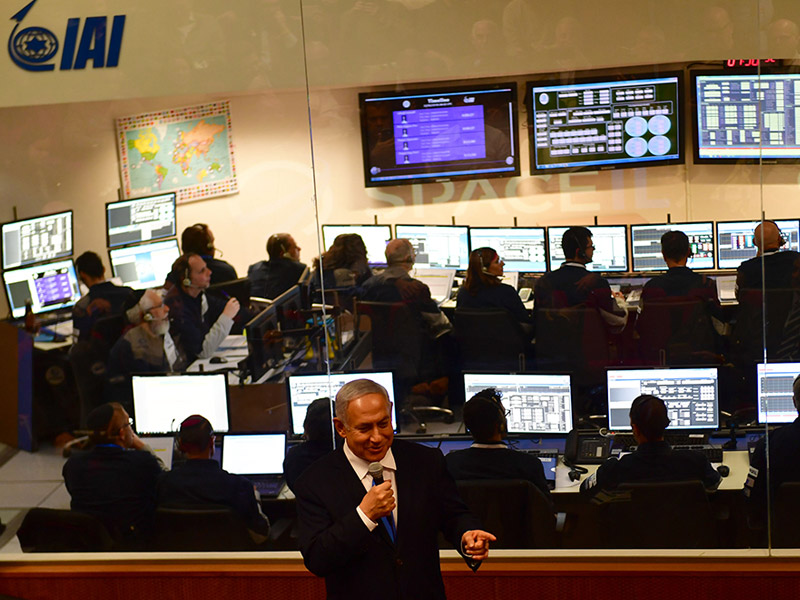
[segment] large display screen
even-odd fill
[[[714,269],[715,261],[713,223],[709,222],[631,225],[631,243],[634,272],[662,271],[668,268],[661,252],[661,236],[668,231],[682,231],[687,235],[692,255],[687,262],[687,266],[694,269]]]
[[[761,221],[755,220],[754,221],[716,222],[717,257],[718,269],[735,269],[744,261],[756,256],[757,250],[755,244],[754,231]],[[780,230],[785,242],[784,248],[800,252],[800,219],[774,221]]]
[[[541,227],[526,228],[522,227],[493,228],[485,227],[470,227],[470,251],[483,247],[490,247],[494,249],[505,263],[504,271],[513,272],[545,272],[547,268],[546,259],[545,228]]]
[[[586,265],[587,269],[599,272],[627,272],[629,267],[627,237],[627,226],[622,225],[589,226],[592,236],[592,242],[595,247],[591,262]],[[568,227],[547,227],[550,270],[556,270],[565,262],[565,258],[561,241]]]
[[[31,302],[32,311],[36,314],[71,307],[80,299],[79,285],[73,261],[69,259],[40,265],[30,266],[3,272],[6,295],[13,319],[24,317],[27,301]]]
[[[2,224],[2,261],[3,269],[10,269],[72,255],[73,249],[73,214],[71,210],[58,213]]]
[[[526,98],[530,126],[531,174],[679,164],[684,163],[682,92],[683,82],[682,73],[656,75],[579,76],[574,82],[564,83],[556,76],[546,81],[528,82]]]
[[[180,256],[177,241],[173,239],[136,246],[113,249],[109,251],[110,262],[114,276],[120,278],[123,284],[136,289],[142,289],[162,286],[175,260]]]
[[[395,225],[395,237],[408,239],[414,247],[416,256],[415,266],[422,268],[434,268],[467,269],[469,261],[469,228],[465,226],[455,226]]]
[[[332,245],[334,240],[338,235],[345,234],[358,234],[363,240],[367,249],[367,255],[370,266],[386,266],[385,251],[386,244],[391,240],[391,225],[322,225],[323,245],[325,249],[329,249]]]
[[[176,194],[173,192],[164,194],[110,203],[106,204],[107,241],[109,248],[172,237],[176,235]]]
[[[516,176],[520,174],[517,114],[517,89],[515,83],[479,84],[470,87],[446,85],[416,90],[359,94],[361,120],[365,183],[367,187],[441,181],[456,179]]]
[[[756,162],[800,162],[800,73],[760,73],[710,72],[692,71],[693,94],[694,159],[695,163]]]

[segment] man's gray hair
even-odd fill
[[[413,246],[408,239],[400,238],[389,241],[385,249],[385,254],[388,266],[403,264],[409,264],[413,265],[415,260],[415,255]]]
[[[335,407],[336,417],[347,424],[347,412],[350,402],[357,399],[370,394],[378,394],[382,396],[386,399],[387,405],[390,401],[389,396],[385,388],[381,385],[369,379],[364,378],[351,381],[345,384],[338,392],[335,399]]]
[[[126,315],[129,322],[135,325],[140,324],[143,320],[145,312],[146,313],[152,308],[157,305],[162,296],[159,289],[155,288],[148,288],[141,296],[137,304],[127,310]]]

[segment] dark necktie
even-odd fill
[[[396,535],[396,529],[393,514],[391,512],[386,516],[380,519],[386,529],[389,536],[392,542],[395,543]],[[372,486],[376,485],[374,478]]]

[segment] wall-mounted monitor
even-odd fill
[[[30,299],[32,310],[35,314],[52,311],[73,306],[80,297],[79,285],[74,265],[72,259],[68,259],[45,264],[29,266],[3,272],[3,279],[7,298],[13,319],[25,316],[26,302]]]
[[[735,269],[744,261],[756,256],[757,250],[754,241],[754,230],[761,222],[757,220],[752,221],[717,221],[716,229],[717,265],[719,269]],[[778,226],[785,241],[784,249],[800,251],[800,220],[796,219],[774,221]]]
[[[323,246],[325,250],[331,247],[335,238],[339,235],[344,234],[358,234],[363,240],[367,249],[367,256],[370,266],[386,266],[385,251],[385,246],[391,239],[391,225],[322,225]]]
[[[629,268],[627,233],[627,225],[605,225],[588,227],[592,234],[592,242],[595,247],[592,262],[586,265],[587,269],[598,272],[627,272]],[[549,265],[551,271],[559,268],[565,260],[561,242],[567,227],[547,227],[549,251]]]
[[[489,247],[494,248],[505,263],[505,271],[512,272],[545,272],[547,267],[546,256],[545,229],[541,227],[470,227],[470,251],[483,247]]]
[[[107,242],[109,248],[157,240],[176,236],[176,195],[173,191],[165,194],[107,203],[106,208]]]
[[[4,270],[70,256],[73,252],[73,212],[69,210],[63,212],[6,223],[2,225],[2,264]]]
[[[415,250],[416,256],[415,266],[423,268],[467,269],[469,261],[469,228],[465,226],[411,225],[395,225],[395,238],[402,238],[409,239]]]
[[[700,164],[745,162],[754,163],[800,163],[800,73],[782,73],[759,72],[740,73],[725,71],[693,71],[691,75],[693,87],[693,100],[694,162]]]
[[[800,363],[794,362],[788,363],[770,363],[757,365],[758,395],[758,423],[765,424],[792,423],[797,417],[798,412],[793,403],[793,381],[800,373]]]
[[[530,434],[557,434],[566,435],[573,427],[571,396],[571,380],[569,374],[490,374],[464,373],[465,398],[469,400],[472,396],[486,388],[494,388],[501,392],[503,405],[508,414],[507,419],[507,429],[509,433]]]
[[[719,424],[719,396],[718,371],[716,367],[695,368],[612,369],[607,370],[608,410],[608,426],[611,431],[631,431],[630,416],[630,407],[637,396],[644,394],[654,395],[664,400],[670,421],[668,431],[685,430],[715,430]]]
[[[123,284],[136,289],[142,289],[162,286],[174,262],[180,255],[177,240],[171,240],[148,243],[137,246],[109,249],[109,254],[113,275],[120,278]]]
[[[367,93],[359,94],[365,183],[367,187],[495,177],[512,177],[520,174],[517,110],[517,88],[514,82],[498,84],[476,84],[469,86],[446,84],[413,90]]]
[[[529,124],[532,174],[667,165],[684,163],[683,126],[682,73],[644,74],[580,75],[570,82],[563,82],[560,74],[528,83],[526,96]]]
[[[694,269],[715,269],[715,259],[713,223],[709,222],[677,223],[637,225],[631,225],[631,246],[634,272],[664,271],[668,268],[662,256],[660,239],[665,232],[678,230],[684,232],[688,237],[692,254],[688,261],[687,266]]]

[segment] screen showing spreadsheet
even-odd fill
[[[589,226],[592,236],[592,242],[595,247],[592,262],[586,265],[587,269],[599,272],[628,272],[628,263],[627,226],[622,225]],[[549,250],[550,270],[557,270],[565,260],[561,242],[567,227],[547,227]]]
[[[505,264],[504,269],[510,272],[545,272],[547,267],[546,256],[545,229],[541,227],[526,228],[522,227],[491,228],[487,227],[470,227],[470,251],[483,247],[491,247],[496,251]]]
[[[668,231],[682,231],[688,236],[692,256],[688,260],[687,267],[695,269],[715,269],[715,260],[713,222],[708,222],[631,225],[631,244],[634,272],[664,271],[668,268],[661,252],[661,236]]]
[[[469,261],[469,228],[465,226],[406,225],[395,225],[395,237],[408,239],[411,243],[415,250],[416,258],[415,266],[423,268],[437,268],[466,269]]]
[[[73,249],[73,212],[71,210],[58,213],[2,224],[2,259],[3,269],[10,269],[72,255]]]
[[[744,261],[756,256],[757,250],[755,243],[754,232],[760,221],[716,222],[717,261],[719,269],[735,269]],[[800,219],[774,221],[778,226],[785,241],[784,249],[800,251]]]
[[[157,240],[176,236],[176,194],[172,192],[151,196],[114,202],[106,204],[107,241],[109,248]]]
[[[793,403],[793,381],[800,373],[800,363],[792,362],[790,363],[769,363],[757,365],[758,394],[758,421],[763,424],[784,423],[793,422],[798,416],[798,412]]]

